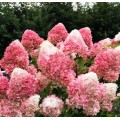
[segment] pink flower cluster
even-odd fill
[[[63,51],[64,52],[69,55],[73,55],[71,54],[76,53],[80,56],[78,57],[81,57],[85,60],[87,56],[88,48],[88,47],[85,43],[79,31],[77,30],[75,30],[71,31],[71,32],[66,39],[63,44],[63,49],[62,47]]]
[[[71,80],[71,76],[72,76],[73,79],[75,75],[75,73],[71,70],[74,64],[73,60],[72,60],[67,56],[63,53],[57,52],[59,53],[57,53],[53,55],[49,55],[49,59],[47,61],[45,57],[41,56],[41,54],[39,55],[38,60],[37,62],[39,67],[42,71],[42,73],[50,79],[57,82],[55,83],[59,83],[60,87],[62,85],[64,85],[68,84]],[[64,76],[66,76],[66,72],[70,73],[71,75],[67,76],[67,78]]]
[[[42,103],[40,105],[40,114],[41,112],[44,116],[55,117],[56,117],[60,115],[62,111],[63,105],[64,104],[63,101],[54,95],[51,95],[47,96],[47,97],[43,99]]]
[[[85,27],[83,28],[82,28],[78,31],[80,32],[83,39],[87,46],[90,48],[93,46],[92,37],[91,31],[89,27]]]
[[[65,40],[68,35],[68,33],[65,27],[62,23],[60,23],[56,25],[48,32],[48,37],[47,38],[52,44],[56,44],[57,43]]]
[[[3,117],[19,117],[30,116],[34,117],[35,116],[35,112],[38,110],[39,106],[38,106],[40,98],[40,96],[36,94],[37,80],[36,81],[34,76],[33,76],[25,70],[24,70],[20,68],[15,68],[12,73],[10,81],[5,77],[1,75],[0,78],[0,116]]]
[[[98,54],[102,52],[103,51],[105,51],[111,47],[109,46],[112,42],[111,39],[107,38],[107,39],[102,40],[97,43],[93,44],[93,45],[88,53],[89,54],[89,58],[90,56],[91,58],[96,56]]]
[[[25,100],[21,102],[18,102],[12,101],[8,99],[0,99],[0,117],[33,117],[35,116],[35,112],[39,109],[39,104],[40,96],[36,94],[31,96]]]
[[[0,64],[1,68],[2,68],[7,72],[5,73],[11,74],[11,73],[15,67],[19,67],[25,69],[28,67],[29,63],[28,54],[27,52],[22,45],[18,40],[16,40],[12,42],[6,49],[4,53],[4,57],[0,60]]]
[[[43,38],[39,37],[39,35],[35,32],[31,30],[27,30],[23,33],[21,42],[22,44],[28,52],[30,52],[35,49],[39,48],[39,45],[44,41]]]
[[[15,68],[15,70],[13,70],[12,76],[9,83],[9,87],[7,91],[7,95],[10,100],[17,101],[21,101],[31,96],[32,95],[34,95],[36,91],[35,85],[36,83],[35,77],[28,73],[26,72],[28,71],[24,72],[26,70],[18,69],[20,68]]]
[[[21,43],[17,40],[13,41],[6,49],[3,57],[0,61],[0,116],[11,117],[34,117],[38,111],[45,116],[55,117],[59,116],[62,112],[63,106],[67,113],[66,107],[71,108],[74,110],[74,108],[78,109],[82,109],[85,114],[93,116],[97,115],[101,110],[110,112],[112,110],[113,102],[116,98],[116,92],[118,87],[116,83],[107,83],[101,82],[101,79],[110,82],[115,82],[119,79],[120,69],[120,43],[119,45],[120,37],[120,32],[112,39],[108,38],[100,41],[97,43],[93,44],[92,40],[92,36],[90,28],[86,27],[79,30],[72,30],[69,35],[65,27],[62,23],[59,23],[50,30],[48,34],[48,40],[44,40],[35,32],[31,30],[26,30],[22,36]],[[68,96],[67,98],[66,93],[60,96],[59,98],[55,95],[53,95],[56,90],[63,89],[62,92],[65,90],[62,88],[66,88],[66,91]],[[1,68],[9,75],[9,79],[2,75]],[[66,99],[66,105],[64,107],[64,102],[60,99],[61,97],[64,101]],[[40,102],[40,94],[42,99]]]
[[[94,64],[90,67],[89,71],[92,71],[96,73],[100,78],[104,78],[104,80],[111,82],[116,82],[114,81],[118,80],[120,71],[120,49],[116,50],[118,49],[109,49],[106,51],[104,51],[98,54],[97,55],[94,60]]]
[[[83,75],[79,76],[78,77],[77,79],[72,81],[67,87],[67,91],[69,100],[67,102],[68,106],[73,107],[71,108],[76,108],[80,109],[83,108],[84,112],[88,115],[95,115],[99,112],[100,108],[99,102],[101,91],[99,89],[99,82],[96,74],[92,72],[88,73],[87,73]]]
[[[40,96],[36,94],[30,97],[24,101],[22,103],[20,107],[20,111],[22,112],[22,116],[25,117],[34,117],[35,116],[35,112],[39,109],[39,104]]]
[[[104,92],[102,93],[101,102],[101,109],[105,111],[111,111],[112,109],[112,100],[113,102],[116,98],[116,93],[118,86],[114,83],[105,83],[107,84],[103,84],[102,87],[104,88]]]
[[[88,115],[93,115],[91,116],[97,115],[98,111],[99,113],[100,109],[102,109],[106,111],[111,111],[112,107],[111,109],[112,101],[115,99],[116,95],[117,85],[114,83],[108,83],[100,84],[99,82],[96,74],[92,72],[91,72],[78,76],[78,78],[77,79],[72,81],[67,87],[68,99],[66,100],[66,104],[71,108],[76,108],[80,109],[83,108],[85,114]]]
[[[20,104],[16,102],[11,101],[7,99],[1,99],[0,102],[0,117],[22,117],[22,114],[20,110],[19,111],[19,106]]]

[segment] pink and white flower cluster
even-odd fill
[[[66,41],[65,40],[68,35],[68,33],[65,27],[62,23],[60,23],[56,25],[48,32],[48,36],[47,39],[53,44],[55,44],[62,41]]]
[[[56,117],[60,115],[64,104],[63,101],[54,95],[49,95],[51,96],[47,96],[44,100],[43,98],[42,104],[40,104],[40,111],[44,116],[55,117]]]
[[[120,49],[109,49],[106,51],[104,51],[96,55],[95,60],[94,58],[94,63],[90,68],[89,70],[94,72],[97,73],[98,76],[102,78],[104,78],[104,80],[111,82],[117,81],[119,77],[120,71]]]
[[[0,61],[0,67],[4,69],[6,72],[6,73],[11,74],[13,70],[15,67],[19,67],[25,69],[28,67],[29,63],[29,59],[28,54],[24,47],[23,46],[20,42],[19,40],[16,40],[11,43],[10,44],[6,49],[3,57]]]
[[[39,35],[35,32],[31,30],[27,30],[23,33],[21,42],[22,44],[28,52],[32,52],[31,51],[36,49],[40,47],[38,46],[43,42],[43,38],[39,37]]]
[[[112,109],[112,102],[115,98],[116,97],[117,85],[114,83],[105,83],[103,84],[99,83],[97,76],[94,72],[90,72],[79,76],[78,77],[77,79],[72,81],[67,87],[68,99],[66,100],[66,104],[71,108],[76,108],[80,109],[82,108],[85,114],[90,115],[97,115],[97,114],[100,110],[101,109],[108,111],[111,111]]]
[[[84,41],[89,48],[91,48],[93,46],[92,37],[91,31],[89,27],[84,27],[86,28],[81,28],[79,31],[81,34],[84,40]]]
[[[12,73],[10,81],[5,77],[4,76],[0,76],[0,116],[9,117],[14,117],[31,116],[35,116],[35,113],[38,109],[38,105],[40,97],[40,96],[36,94],[36,86],[37,82],[33,76],[25,70],[24,70],[20,68],[15,68]]]
[[[116,94],[118,86],[115,82],[119,79],[120,71],[120,43],[119,45],[120,37],[120,32],[112,39],[108,38],[95,43],[92,42],[92,33],[89,27],[82,28],[78,30],[76,29],[68,33],[65,27],[61,22],[52,28],[48,33],[47,40],[45,40],[42,38],[35,32],[31,30],[27,30],[23,33],[21,42],[18,40],[14,40],[6,49],[2,59],[0,61],[0,116],[9,117],[34,117],[38,112],[44,116],[56,117],[69,111],[68,109],[71,108],[72,110],[77,109],[83,109],[84,114],[94,116],[98,114],[101,110],[110,112],[112,110],[113,102],[116,98]],[[53,90],[60,90],[61,88],[65,92],[60,96]],[[3,76],[1,69],[5,71],[9,76],[10,78]],[[66,88],[66,91],[63,89]],[[64,110],[64,112],[61,111]]]

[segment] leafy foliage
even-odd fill
[[[24,3],[23,2],[17,3],[7,3],[1,2],[0,5],[0,59],[3,55],[3,52],[10,42],[16,39],[21,39],[20,35],[21,36],[24,30],[29,29],[36,31],[39,35],[45,39],[47,39],[47,32],[56,24],[60,22],[62,22],[66,27],[69,32],[73,29],[79,29],[83,27],[88,26],[91,28],[94,40],[93,41],[95,42],[109,36],[113,38],[115,34],[119,31],[120,22],[120,3],[85,3],[87,4],[83,5],[80,3],[76,3],[76,5],[77,9],[75,9],[71,3],[64,2],[64,3],[60,2],[60,3],[31,3],[28,2]]]

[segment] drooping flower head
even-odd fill
[[[59,116],[61,114],[63,106],[63,101],[54,95],[51,95],[47,96],[47,97],[43,99],[42,104],[40,104],[40,114],[41,112],[44,116],[55,117]]]
[[[62,23],[59,23],[53,27],[48,33],[48,37],[47,38],[51,43],[56,44],[57,43],[65,40],[68,34],[68,33],[65,27]]]
[[[90,48],[93,46],[92,37],[91,31],[89,27],[85,27],[83,28],[82,28],[78,31],[80,32],[83,39],[87,46]]]
[[[7,91],[7,95],[10,100],[17,101],[21,101],[29,97],[34,94],[35,94],[36,90],[36,81],[34,76],[26,72],[25,74],[20,74],[24,71],[19,70],[17,71],[12,71],[15,72],[11,75],[13,75],[11,79],[10,78],[9,87]]]
[[[4,53],[4,55],[2,59],[0,60],[0,64],[1,68],[2,68],[7,72],[5,73],[11,74],[11,73],[15,67],[19,67],[25,69],[28,67],[29,63],[28,54],[24,47],[22,45],[18,40],[16,40],[11,43],[10,44],[6,49]]]
[[[100,78],[105,78],[103,79],[110,82],[114,82],[117,81],[119,77],[120,67],[120,50],[118,49],[109,49],[106,51],[104,51],[100,53],[96,56],[94,60],[94,64],[89,68],[89,71],[92,71],[96,73]]]
[[[43,38],[39,37],[39,35],[35,32],[31,30],[27,30],[23,33],[21,42],[22,44],[28,52],[32,52],[30,51],[38,48],[39,48],[39,45],[44,41]]]
[[[71,55],[72,53],[76,53],[81,57],[85,59],[86,59],[88,48],[83,39],[79,31],[78,30],[75,30],[71,31],[71,32],[68,36],[64,42],[64,50],[63,50],[66,54]]]

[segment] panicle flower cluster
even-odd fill
[[[71,79],[71,77],[72,76],[66,76],[69,77],[70,77],[70,79],[68,78],[67,79],[65,78],[64,80],[64,78],[63,73],[65,76],[65,72],[68,72],[66,71],[71,70],[74,65],[74,61],[72,60],[67,56],[63,53],[59,52],[53,55],[50,55],[48,60],[47,60],[43,57],[40,55],[38,58],[38,62],[37,62],[39,67],[42,71],[42,73],[48,77],[50,79],[54,81],[54,80],[58,83],[57,81],[62,84],[62,82],[64,86],[64,81],[66,79],[67,81],[69,83]],[[74,75],[74,74],[72,71],[72,75],[73,77]],[[63,79],[59,79],[62,78],[63,78]],[[59,85],[61,86],[60,83]]]
[[[22,44],[28,52],[30,52],[35,49],[39,48],[39,45],[45,40],[43,38],[39,37],[39,35],[35,32],[31,30],[27,30],[23,33],[21,42]]]
[[[4,53],[4,57],[0,60],[0,64],[1,68],[2,68],[7,72],[5,73],[11,74],[11,73],[15,67],[19,67],[25,69],[28,67],[29,63],[28,54],[27,52],[22,45],[18,40],[16,40],[12,42],[6,49]]]
[[[53,55],[59,51],[57,47],[56,47],[51,43],[47,40],[43,42],[40,46],[40,50],[39,54],[44,55],[45,53],[45,56]]]
[[[102,85],[104,88],[104,92],[102,93],[101,102],[101,109],[105,111],[111,111],[112,109],[112,103],[116,98],[116,93],[118,86],[114,83],[107,83]]]
[[[35,112],[38,110],[39,106],[38,106],[39,104],[40,96],[36,94],[33,95],[23,101],[19,102],[15,102],[8,99],[1,99],[0,102],[0,116],[3,117],[33,117],[35,116]]]
[[[56,47],[51,43],[47,40],[43,42],[40,46],[40,50],[39,55],[37,60],[37,64],[39,68],[43,71],[45,69],[46,69],[48,62],[48,61],[50,58],[50,56],[55,54],[59,52],[60,51],[56,48],[58,47]]]
[[[120,32],[116,35],[114,39],[109,38],[102,40],[97,43],[93,44],[91,31],[89,27],[81,28],[79,31],[75,29],[69,35],[65,27],[61,22],[55,26],[49,31],[47,40],[44,41],[37,33],[31,30],[26,30],[22,36],[21,43],[17,40],[13,41],[6,49],[3,57],[0,61],[0,117],[34,117],[36,114],[36,112],[40,112],[44,116],[56,117],[60,115],[64,106],[64,102],[59,98],[66,99],[66,103],[65,110],[70,108],[75,109],[82,109],[85,114],[93,116],[97,115],[101,110],[110,112],[112,110],[113,102],[116,98],[116,94],[118,86],[114,83],[104,83],[100,81],[105,80],[108,82],[115,82],[119,79],[120,69]],[[53,94],[57,92],[62,88],[63,97],[60,93],[60,98]],[[7,74],[2,74],[1,68],[5,70],[5,72],[10,76],[8,77],[2,76]],[[63,94],[64,88],[66,88],[66,92]],[[40,102],[40,94],[42,99]]]
[[[118,80],[120,71],[120,49],[116,48],[117,49],[109,49],[106,51],[104,51],[98,54],[97,55],[94,60],[94,64],[90,67],[89,71],[92,71],[96,73],[100,78],[105,78],[103,79],[109,82],[116,82],[114,81]]]
[[[95,56],[103,51],[105,51],[109,49],[111,47],[109,46],[112,42],[110,38],[107,38],[105,39],[93,44],[93,45],[88,53],[89,57],[91,58],[95,57]]]
[[[53,44],[57,44],[57,43],[65,40],[68,35],[68,33],[65,27],[62,23],[59,23],[53,27],[48,33],[48,35],[47,39]]]
[[[16,67],[12,72],[11,74],[11,78],[20,78],[22,76],[28,76],[29,74],[26,70],[19,68]]]
[[[60,78],[60,80],[57,80],[58,85],[64,86],[62,85],[66,86],[73,80],[75,79],[76,75],[74,71],[70,69],[69,70],[65,70],[67,71],[61,73]]]
[[[99,112],[100,108],[99,102],[100,98],[100,97],[102,93],[99,88],[99,82],[96,74],[92,72],[91,72],[78,76],[78,78],[77,79],[72,81],[67,87],[68,98],[67,103],[69,107],[81,109],[82,107],[83,109],[85,113],[85,114],[90,115],[95,115]]]
[[[71,55],[72,53],[76,53],[80,56],[78,57],[81,57],[85,60],[87,56],[88,48],[83,39],[79,31],[78,30],[75,30],[71,31],[71,32],[68,36],[64,42],[64,46],[63,50],[66,54]]]
[[[13,69],[13,72],[15,73],[11,74],[16,76],[12,76],[9,83],[9,87],[7,91],[7,95],[10,100],[17,101],[21,101],[29,97],[34,94],[35,94],[36,90],[35,86],[36,82],[35,77],[28,73],[27,74],[27,70],[26,73],[21,75],[22,72],[23,74],[24,69],[23,71],[21,70],[16,69],[15,72]]]
[[[97,115],[97,114],[100,110],[101,109],[105,111],[111,111],[112,109],[112,105],[113,99],[114,101],[116,97],[117,85],[114,83],[99,83],[98,79],[96,74],[92,72],[91,72],[78,76],[78,78],[77,79],[72,81],[68,86],[67,88],[68,98],[66,101],[66,104],[71,108],[76,108],[80,109],[83,108],[85,114],[88,115],[93,115],[91,116]]]
[[[41,112],[44,116],[55,117],[56,117],[60,115],[62,111],[63,105],[64,104],[62,100],[54,95],[51,95],[47,96],[47,97],[43,99],[42,103],[40,105],[40,114]]]
[[[80,32],[83,39],[85,43],[89,48],[89,49],[93,46],[92,37],[91,31],[89,27],[86,27],[82,28],[78,31]]]
[[[39,104],[40,96],[36,94],[30,97],[24,101],[22,101],[22,103],[20,107],[20,111],[22,112],[22,116],[25,117],[34,117],[35,115],[36,110],[37,112],[39,105],[38,107]]]

